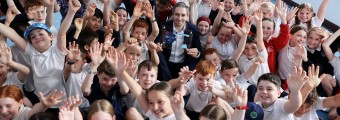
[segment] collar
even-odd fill
[[[175,26],[173,22],[173,32],[178,33],[176,32],[184,33],[184,31],[186,28],[186,22],[183,28],[179,31],[177,31]]]
[[[321,51],[321,44],[318,48],[314,49],[312,49],[307,46],[305,47],[308,52],[314,53],[316,49],[316,51]]]
[[[33,54],[33,55],[37,55],[46,57],[50,55],[51,53],[51,48],[54,46],[52,46],[48,48],[45,52],[41,53],[36,50]]]
[[[201,3],[203,5],[209,7],[211,7],[211,2],[207,3],[206,3],[202,0]]]

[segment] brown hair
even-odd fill
[[[23,93],[22,92],[18,86],[12,85],[6,85],[1,87],[0,88],[0,98],[7,98],[5,97],[13,98],[15,101],[20,102],[20,99],[21,101],[24,97]]]
[[[143,68],[147,68],[147,70],[151,71],[149,70],[154,69],[156,71],[158,71],[158,67],[155,63],[150,60],[145,60],[139,64],[138,67],[137,72],[139,73],[142,67]]]
[[[294,22],[293,27],[294,25],[298,25],[302,22],[298,19],[298,15],[301,10],[305,8],[310,11],[314,14],[313,16],[315,16],[314,11],[312,5],[309,3],[302,3],[304,4],[300,4],[298,7],[298,11],[296,12],[295,23]],[[306,22],[307,26],[307,29],[310,29],[311,27],[311,19]]]
[[[114,71],[112,66],[105,60],[99,65],[98,69],[97,67],[98,74],[104,73],[109,76],[111,77],[115,77],[116,75]]]
[[[196,72],[196,74],[198,73],[202,75],[203,76],[209,75],[207,74],[215,75],[216,69],[214,65],[209,61],[205,60],[203,60],[201,61],[197,64],[195,68]]]
[[[166,94],[169,98],[172,97],[174,94],[174,92],[172,88],[169,83],[163,81],[161,82],[156,83],[149,88],[149,90],[147,90],[146,94],[148,97],[149,92],[154,91],[163,91],[165,95]]]
[[[93,102],[89,108],[88,115],[87,115],[89,120],[91,119],[91,116],[97,112],[101,111],[104,112],[108,113],[112,116],[115,116],[115,112],[113,107],[110,102],[106,101],[108,100],[100,99],[102,100],[97,100]]]
[[[227,116],[223,108],[214,104],[210,104],[210,105],[205,106],[201,112],[199,117],[202,118],[200,117],[205,117],[209,119],[218,120],[226,120],[227,118]]]
[[[43,6],[44,6],[42,2],[38,0],[26,0],[24,8],[27,12],[28,8],[35,6],[40,6],[38,7]]]
[[[305,102],[304,100],[304,104],[307,104],[307,106],[311,106],[315,105],[318,98],[318,95],[316,89],[314,88],[307,96]]]
[[[221,64],[221,71],[228,69],[237,68],[239,68],[238,63],[233,59],[225,59],[227,60],[223,60]]]

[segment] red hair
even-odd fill
[[[211,20],[207,17],[203,16],[199,18],[198,17],[196,25],[198,25],[201,21],[205,21],[209,23],[210,26],[211,24]]]
[[[148,32],[149,26],[147,22],[143,19],[139,19],[135,21],[132,26],[132,31],[134,31],[134,29],[138,27],[143,28],[147,29],[146,30],[146,32]]]
[[[14,85],[8,85],[0,87],[0,98],[5,98],[7,97],[12,98],[18,102],[24,98],[24,96],[22,92],[19,87],[18,87]]]
[[[215,53],[215,54],[219,55],[217,50],[214,48],[206,48],[204,52],[205,55],[210,55]]]
[[[203,60],[201,61],[197,64],[195,68],[196,72],[196,74],[198,73],[202,75],[203,76],[209,75],[207,74],[215,75],[216,69],[214,65],[209,61],[205,60]]]

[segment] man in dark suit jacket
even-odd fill
[[[188,22],[187,22],[189,14],[189,9],[184,2],[178,2],[173,8],[173,20],[167,22],[160,27],[162,31],[157,40],[159,42],[163,44],[163,53],[164,57],[160,57],[160,64],[162,68],[167,68],[163,65],[167,65],[173,78],[178,78],[178,73],[183,66],[188,66],[190,70],[193,70],[198,62],[198,61],[202,55],[202,49],[199,38],[199,33],[197,28],[198,27]]]

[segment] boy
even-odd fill
[[[102,50],[103,46],[98,43],[95,43],[95,47],[91,48],[89,53],[91,56],[91,60],[90,67],[83,83],[81,87],[83,93],[86,99],[87,98],[88,99],[90,103],[92,103],[96,100],[101,99],[105,99],[109,101],[115,109],[116,118],[119,119],[124,119],[124,113],[122,109],[122,97],[127,94],[129,90],[124,81],[120,80],[116,80],[118,79],[113,69],[112,63],[109,62],[113,60],[112,59],[102,54]]]
[[[61,91],[66,92],[62,82],[62,73],[64,64],[64,60],[66,53],[65,46],[66,48],[66,37],[60,33],[67,28],[60,28],[56,45],[51,44],[53,37],[49,28],[44,24],[40,23],[36,23],[27,28],[24,35],[29,41],[29,43],[24,39],[15,33],[14,30],[0,23],[1,28],[0,33],[4,34],[14,42],[20,49],[25,51],[25,53],[29,55],[31,62],[34,81],[35,88],[36,86],[35,94],[38,95],[38,92],[42,91],[44,96],[52,92],[52,90],[57,89]],[[69,10],[67,16],[65,17],[65,21],[71,21],[73,18],[75,13],[80,7],[79,1],[75,0],[69,0]],[[63,26],[68,23],[63,22],[61,26]],[[58,105],[53,107],[58,108]]]
[[[302,104],[302,100],[304,99],[301,92],[300,91],[302,87],[306,82],[308,78],[305,71],[300,67],[299,68],[295,68],[295,71],[287,80],[290,92],[290,99],[288,100],[282,98],[278,98],[280,95],[280,91],[281,81],[279,77],[277,75],[269,73],[264,74],[259,77],[257,87],[257,92],[255,98],[256,103],[260,105],[263,108],[264,112],[264,119],[270,119],[270,120],[279,118],[283,120],[290,120],[294,119],[293,114]]]

